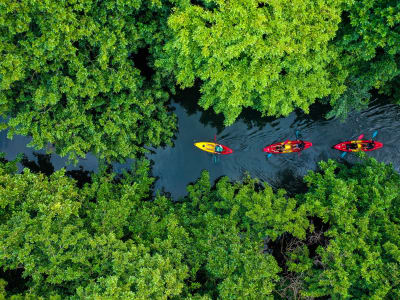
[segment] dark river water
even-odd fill
[[[378,130],[377,140],[383,142],[383,148],[367,154],[383,162],[392,163],[398,172],[400,168],[400,161],[397,141],[400,137],[400,106],[374,101],[367,110],[352,113],[346,121],[324,119],[325,109],[320,105],[313,105],[309,115],[297,111],[284,118],[261,118],[260,114],[251,110],[245,110],[237,121],[231,126],[224,128],[223,118],[209,111],[201,111],[195,103],[199,95],[193,89],[182,92],[172,103],[178,118],[178,130],[173,147],[151,149],[152,153],[146,156],[153,161],[152,175],[156,177],[156,190],[168,192],[176,199],[186,194],[186,185],[193,182],[199,177],[202,170],[208,170],[212,181],[227,174],[232,180],[242,179],[246,172],[275,187],[296,188],[308,170],[315,170],[319,161],[331,158],[340,159],[340,152],[331,148],[334,144],[355,138],[364,133],[366,138],[370,138],[374,131]],[[44,151],[36,151],[26,146],[31,138],[16,136],[11,140],[6,139],[6,132],[1,132],[0,137],[0,151],[5,152],[7,159],[14,159],[18,153],[24,153],[29,160],[35,161],[43,157]],[[300,156],[295,153],[273,155],[269,160],[261,150],[269,144],[295,138],[296,129],[300,131],[303,139],[313,143],[312,147],[303,151]],[[47,164],[53,165],[56,170],[64,167],[68,170],[76,170],[81,166],[84,170],[98,171],[98,163],[96,158],[90,154],[84,159],[80,160],[76,166],[68,163],[67,159],[53,154]],[[215,163],[212,155],[194,147],[193,143],[203,141],[213,141],[215,134],[218,142],[227,146],[234,150],[233,154],[220,157]],[[115,164],[114,168],[118,172],[130,166],[129,162],[125,164]],[[352,162],[359,159],[351,154],[346,156],[345,160]]]

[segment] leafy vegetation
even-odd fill
[[[146,151],[145,146],[158,146],[170,143],[176,127],[175,117],[167,108],[170,92],[174,93],[176,85],[184,88],[199,84],[201,94],[199,104],[205,109],[211,108],[225,117],[225,125],[231,125],[245,106],[253,108],[268,116],[285,116],[298,107],[307,113],[311,104],[318,100],[329,101],[334,108],[328,116],[346,116],[352,109],[365,107],[369,102],[371,88],[398,98],[400,38],[400,8],[397,0],[237,0],[150,0],[111,0],[19,1],[5,0],[0,3],[0,113],[4,119],[0,129],[7,129],[9,138],[16,134],[32,136],[31,147],[55,149],[58,154],[75,159],[91,152],[109,161],[138,157]]]
[[[305,181],[308,185],[308,192],[303,196],[301,201],[308,209],[312,218],[318,217],[326,225],[326,231],[313,233],[313,247],[304,247],[304,242],[299,242],[290,253],[287,265],[288,269],[300,277],[304,284],[300,295],[314,297],[328,295],[333,299],[397,299],[400,295],[400,279],[399,275],[400,261],[399,251],[400,243],[400,212],[399,208],[400,200],[400,175],[394,171],[392,166],[379,163],[373,158],[351,167],[346,166],[333,161],[321,162],[321,173],[311,172],[305,177]]]
[[[49,176],[31,173],[27,168],[22,174],[16,174],[15,163],[1,162],[0,170],[0,267],[4,273],[20,268],[24,282],[12,299],[35,299],[40,296],[46,299],[235,299],[280,299],[328,296],[334,299],[378,299],[399,297],[400,193],[398,189],[400,177],[391,167],[369,159],[350,168],[332,161],[322,162],[320,172],[310,172],[305,178],[308,188],[307,192],[291,199],[284,190],[273,191],[270,187],[250,178],[232,184],[226,176],[212,186],[207,172],[203,172],[199,180],[188,188],[188,196],[175,203],[163,195],[151,196],[152,178],[148,177],[149,165],[148,161],[138,161],[133,172],[118,176],[100,172],[81,188],[61,170]],[[0,279],[0,299],[12,297],[4,281]]]
[[[144,152],[144,145],[158,145],[169,142],[175,128],[174,116],[169,114],[165,104],[168,94],[162,90],[161,74],[155,74],[147,80],[138,67],[146,57],[134,57],[142,49],[149,49],[150,54],[159,52],[167,31],[161,31],[162,23],[166,21],[166,8],[158,1],[91,1],[87,0],[73,1],[7,1],[0,2],[0,114],[9,118],[2,128],[9,128],[9,137],[18,134],[33,136],[31,145],[44,149],[48,143],[54,144],[57,152],[63,156],[68,154],[72,158],[84,156],[90,151],[108,160],[125,159]]]
[[[369,90],[376,89],[391,96],[394,92],[391,87],[398,80],[400,73],[400,5],[398,1],[388,0],[370,0],[354,1],[346,1],[341,23],[333,45],[341,53],[334,69],[333,73],[340,73],[344,75],[346,88],[341,97],[332,97],[331,102],[333,109],[329,116],[345,117],[349,111],[355,108],[359,109],[365,107],[370,97]]]
[[[341,0],[326,0],[317,2],[312,0],[288,0],[270,1],[248,0],[235,1],[215,0],[211,1],[198,1],[206,5],[192,5],[187,1],[182,0],[167,22],[173,31],[173,38],[166,47],[170,64],[169,68],[174,71],[178,83],[183,87],[192,86],[197,78],[202,81],[200,105],[206,109],[213,107],[216,113],[224,113],[226,125],[231,125],[244,107],[252,107],[267,115],[274,116],[289,115],[297,106],[307,112],[309,106],[318,98],[330,95],[338,89],[330,77],[328,66],[338,57],[335,49],[329,47],[328,42],[334,38],[340,20]],[[172,64],[170,57],[175,57]]]
[[[176,118],[166,106],[177,85],[184,88],[199,84],[201,94],[199,104],[205,109],[211,108],[225,117],[225,125],[232,124],[245,106],[256,109],[266,116],[285,116],[297,108],[307,112],[311,104],[318,100],[329,101],[334,108],[328,116],[344,116],[353,109],[367,106],[373,89],[392,96],[399,102],[400,64],[400,3],[394,0],[150,0],[73,0],[21,1],[2,0],[0,6],[0,113],[3,118],[0,129],[8,129],[8,137],[18,134],[32,136],[31,146],[54,149],[61,155],[76,159],[92,152],[109,162],[137,157],[133,170],[118,176],[103,170],[83,183],[71,178],[73,172],[48,170],[48,174],[40,174],[26,157],[19,158],[23,165],[32,167],[18,174],[15,162],[0,161],[0,299],[310,299],[318,297],[337,299],[400,299],[400,176],[389,166],[368,158],[351,167],[333,161],[321,162],[319,172],[310,172],[304,179],[308,191],[291,197],[283,190],[273,191],[269,186],[249,177],[240,182],[232,182],[225,176],[213,186],[205,171],[196,183],[188,186],[187,197],[174,202],[165,195],[153,194],[149,162],[139,158],[148,147],[169,144],[176,128]],[[51,164],[49,156],[39,163]]]
[[[174,246],[179,239],[179,226],[175,228],[173,222],[174,215],[168,213],[166,198],[160,197],[154,202],[145,202],[153,179],[147,177],[148,163],[139,163],[133,175],[126,174],[124,178],[119,180],[113,176],[94,176],[92,184],[81,189],[77,188],[74,181],[64,175],[64,171],[57,171],[48,178],[40,174],[34,174],[25,169],[23,174],[15,175],[6,172],[5,167],[1,168],[1,223],[0,227],[1,245],[0,264],[3,269],[24,268],[23,277],[30,278],[26,288],[28,294],[47,296],[57,294],[63,298],[75,295],[80,298],[91,299],[105,298],[122,299],[134,299],[165,298],[181,293],[183,281],[187,276],[187,268],[182,262],[182,257]],[[139,235],[135,235],[137,228],[141,229]]]

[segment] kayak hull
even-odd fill
[[[372,142],[372,140],[359,140],[355,141],[348,141],[340,143],[332,147],[335,149],[345,152],[358,152],[362,151],[364,152],[373,151],[383,147],[383,143],[377,141],[373,141],[375,143],[375,147],[371,149],[367,149],[365,146],[369,143]],[[358,148],[356,149],[347,149],[347,145],[349,145],[350,144],[357,144]]]
[[[303,151],[303,150],[311,147],[312,145],[312,143],[307,141],[303,141],[305,145],[304,144],[304,149],[301,150],[296,147],[296,148],[291,147],[298,144],[302,141],[298,140],[291,140],[293,141],[288,141],[288,142],[284,144],[284,142],[276,143],[268,146],[263,149],[264,152],[277,154],[284,153],[292,153],[299,152]],[[283,144],[285,147],[284,151],[278,151],[278,147],[282,146]]]
[[[222,146],[223,150],[222,152],[217,152],[216,153],[215,148],[218,144],[217,143],[207,142],[199,142],[194,144],[196,147],[204,151],[215,154],[220,154],[225,155],[233,153],[233,150],[223,145],[219,144],[220,145]]]

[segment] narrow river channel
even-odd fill
[[[153,161],[152,175],[156,177],[156,189],[168,192],[176,199],[186,194],[186,186],[198,178],[202,170],[209,170],[212,181],[227,174],[232,180],[242,179],[246,172],[276,187],[295,188],[309,169],[315,170],[319,161],[331,158],[339,159],[341,153],[331,147],[340,142],[353,139],[363,133],[369,139],[374,131],[378,130],[377,140],[383,142],[384,148],[367,154],[383,162],[392,163],[398,172],[400,168],[400,160],[397,142],[400,138],[400,106],[374,101],[367,110],[352,113],[346,121],[324,119],[321,105],[313,105],[309,115],[297,111],[284,118],[261,118],[260,114],[254,111],[246,110],[232,126],[223,128],[223,118],[208,111],[201,111],[195,103],[198,96],[192,89],[181,93],[172,103],[178,119],[178,130],[173,147],[153,149],[147,157]],[[268,159],[261,149],[272,143],[295,138],[296,129],[300,131],[303,139],[312,142],[313,146],[300,154],[284,154],[274,155]],[[30,138],[17,136],[12,140],[6,139],[6,132],[1,132],[0,137],[0,151],[5,152],[7,159],[14,159],[18,153],[25,153],[30,160],[37,160],[37,154],[44,154],[44,150],[36,151],[26,146]],[[76,166],[67,163],[67,159],[52,154],[50,161],[56,170],[65,167],[69,170],[79,169],[81,165],[84,170],[95,171],[99,168],[97,159],[90,154],[84,159],[80,160]],[[233,149],[234,154],[221,156],[215,164],[211,154],[204,152],[193,146],[193,143],[201,141],[213,141],[215,134],[217,141]],[[129,166],[129,162],[125,164],[114,164],[117,172]],[[359,159],[350,153],[345,159],[350,162]]]

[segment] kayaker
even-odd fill
[[[223,148],[222,145],[217,144],[215,147],[215,152],[219,153],[223,152]]]
[[[304,141],[300,141],[297,145],[297,146],[300,151],[304,150],[305,146],[305,145]]]
[[[366,149],[369,150],[376,148],[375,147],[375,142],[373,141],[371,141],[366,144]]]
[[[349,150],[354,150],[358,149],[358,144],[356,143],[348,143],[350,144],[346,144],[346,149]]]

